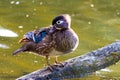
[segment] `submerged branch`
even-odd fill
[[[59,65],[55,65],[51,66],[55,68],[53,68],[53,71],[51,71],[47,68],[44,68],[31,73],[21,77],[16,80],[50,80],[48,79],[53,80],[54,78],[54,80],[58,79],[57,80],[68,78],[78,78],[86,76],[93,73],[94,72],[98,70],[102,69],[111,65],[114,64],[120,60],[120,41],[116,41],[118,42],[115,42],[104,47],[100,48],[97,50],[96,50],[89,52],[88,53],[81,56],[80,56],[67,60],[61,64]],[[63,66],[64,64],[64,68]]]

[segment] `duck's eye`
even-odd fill
[[[60,24],[64,22],[65,21],[59,20],[55,23]]]

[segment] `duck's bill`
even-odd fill
[[[51,27],[49,32],[52,33],[56,30],[55,26],[53,26]]]

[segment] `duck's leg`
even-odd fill
[[[54,58],[54,63],[56,64],[60,63],[58,61],[58,57],[56,55]]]
[[[54,63],[57,65],[61,65],[59,66],[64,67],[64,63],[63,65],[62,63],[58,61],[58,56],[55,56],[54,59]]]
[[[50,56],[46,56],[46,63],[48,66],[48,68],[46,68],[52,72],[55,70],[58,71],[59,69],[59,67],[64,67],[64,64],[63,64],[59,62],[58,61],[57,56],[53,57],[55,58],[54,63],[55,61],[55,65],[50,65],[49,63],[49,59],[48,61],[49,57]]]
[[[46,65],[49,66],[50,65],[49,62],[49,56],[48,55],[44,56],[46,57]]]
[[[49,56],[47,55],[45,56],[46,60],[46,66],[47,64],[48,68],[46,68],[52,72],[54,68],[53,66],[49,64]]]

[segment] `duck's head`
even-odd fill
[[[54,18],[52,22],[53,27],[57,30],[62,30],[69,29],[71,24],[71,17],[67,14],[63,14],[61,15],[60,15]]]

